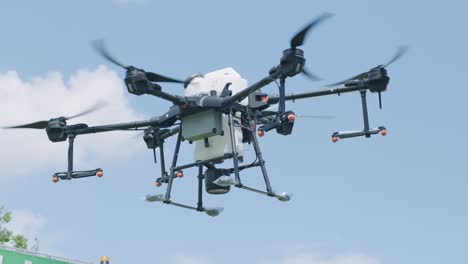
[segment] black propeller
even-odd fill
[[[290,42],[291,49],[295,49],[298,47],[303,45],[304,43],[305,38],[308,32],[321,23],[327,19],[333,16],[332,14],[328,13],[324,13],[312,21],[308,24],[293,37]],[[322,79],[317,76],[304,68],[303,67],[302,73],[310,79],[314,81],[318,81]]]
[[[314,81],[320,81],[321,79],[321,78],[305,69],[304,67],[302,70],[302,73],[310,79]]]
[[[400,46],[394,55],[386,64],[380,65],[372,69],[381,68],[385,68],[398,60],[404,55],[405,55],[408,50],[408,46]],[[356,80],[361,80],[368,77],[368,71],[366,71],[355,76],[339,82],[327,85],[328,87],[341,85],[349,81]]]
[[[90,113],[96,111],[105,106],[105,104],[101,103],[99,103],[94,105],[86,110],[74,115],[66,117],[62,116],[63,117],[56,118],[46,121],[46,120],[20,125],[15,126],[3,127],[5,129],[16,129],[20,128],[39,129],[44,129],[48,127],[49,123],[49,121],[54,120],[65,122],[67,120],[68,120],[82,116]]]
[[[315,19],[306,26],[295,35],[291,40],[290,44],[293,49],[303,45],[306,34],[312,29],[327,19],[333,16],[333,14],[328,13],[324,13]]]
[[[385,68],[401,58],[402,56],[406,54],[408,50],[408,46],[400,46],[397,51],[392,58],[384,65],[381,66],[384,68]]]
[[[132,71],[139,71],[145,74],[146,77],[149,81],[154,82],[165,82],[180,83],[184,83],[184,81],[168,77],[155,73],[151,72],[147,72],[143,70],[130,65],[126,65],[121,63],[118,61],[112,56],[110,54],[106,48],[103,40],[96,40],[92,43],[94,47],[98,53],[109,61],[116,65],[121,67],[127,70],[127,72]]]

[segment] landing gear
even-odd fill
[[[165,170],[164,158],[164,154],[161,150],[161,170],[162,176],[157,179],[155,185],[159,188],[163,183],[167,183],[166,193],[163,195],[148,195],[145,201],[152,202],[160,202],[205,213],[211,216],[216,216],[222,212],[222,208],[208,208],[203,206],[203,184],[208,194],[226,194],[231,190],[231,186],[276,198],[281,201],[289,201],[292,197],[287,193],[275,193],[272,189],[258,141],[257,142],[255,126],[253,119],[249,119],[241,125],[247,131],[250,142],[254,147],[256,158],[255,162],[245,165],[240,165],[239,157],[236,146],[236,134],[234,129],[236,125],[234,121],[234,112],[231,110],[227,113],[230,132],[231,152],[224,155],[224,156],[183,165],[177,165],[178,158],[182,137],[181,127],[179,126],[176,144],[171,166],[168,174]],[[175,202],[171,200],[171,192],[175,177],[180,179],[185,174],[181,171],[193,167],[198,167],[198,199],[197,206],[191,206]],[[264,179],[266,191],[260,190],[246,186],[241,182],[240,171],[253,167],[260,167]],[[215,165],[223,162],[227,159],[233,159],[233,167],[226,169],[216,168]],[[284,117],[284,123],[293,123],[295,119],[295,115],[291,112],[285,112]],[[158,144],[162,150],[163,144]],[[229,175],[234,174],[234,179]]]
[[[368,112],[367,107],[366,94],[367,90],[360,90],[362,104],[363,116],[364,125],[364,129],[360,131],[333,132],[332,137],[332,141],[335,143],[340,139],[364,136],[367,138],[371,137],[371,135],[374,135],[379,133],[383,136],[387,135],[387,129],[383,126],[381,126],[376,128],[370,129],[369,124]]]
[[[81,171],[74,171],[73,168],[73,156],[74,144],[75,134],[73,133],[68,133],[68,140],[69,144],[68,153],[68,168],[67,172],[58,172],[53,175],[52,180],[55,183],[59,182],[59,180],[69,180],[81,178],[97,176],[98,177],[102,177],[104,176],[103,169],[99,168],[93,170]]]

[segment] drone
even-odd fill
[[[218,195],[228,193],[234,187],[276,198],[281,201],[288,201],[292,198],[290,193],[273,191],[257,137],[262,137],[267,133],[275,129],[278,134],[286,136],[292,133],[296,117],[294,112],[286,109],[286,102],[302,99],[355,92],[359,92],[361,97],[364,126],[362,130],[334,132],[331,136],[331,141],[356,137],[370,137],[377,134],[386,135],[388,130],[383,126],[370,128],[366,97],[368,91],[379,95],[379,107],[382,108],[381,92],[385,92],[390,79],[385,68],[401,57],[407,51],[406,47],[401,47],[388,63],[376,67],[346,80],[329,85],[325,89],[302,93],[286,94],[286,80],[300,74],[314,80],[319,78],[306,69],[304,51],[300,49],[308,32],[329,18],[331,14],[326,13],[317,17],[294,35],[290,41],[290,47],[283,51],[279,64],[271,68],[264,78],[248,86],[246,81],[231,67],[205,74],[194,75],[183,81],[121,63],[110,54],[102,40],[94,41],[94,47],[99,54],[110,62],[126,70],[124,82],[129,93],[136,95],[151,95],[172,103],[168,111],[160,115],[146,120],[95,126],[84,124],[67,124],[68,120],[96,111],[96,105],[76,115],[35,122],[22,125],[5,127],[9,129],[45,129],[49,140],[54,143],[68,141],[68,171],[54,173],[52,179],[55,184],[61,180],[69,180],[95,176],[100,177],[104,175],[102,168],[82,171],[74,170],[73,163],[74,140],[77,136],[114,131],[143,131],[143,139],[147,148],[152,150],[156,162],[157,158],[156,149],[159,149],[161,176],[154,181],[157,187],[167,185],[165,194],[145,196],[146,202],[159,202],[205,213],[211,216],[218,216],[224,209],[216,207],[205,207],[203,203],[203,187],[208,194]],[[187,205],[173,201],[171,195],[174,180],[184,178],[184,170],[198,167],[198,200],[196,206]],[[241,171],[260,166],[266,190],[256,189],[243,184],[240,175]],[[178,164],[178,158],[182,142],[188,142],[195,145],[194,162],[187,164]],[[166,168],[164,144],[167,139],[176,136],[175,149],[170,166]],[[160,83],[176,83],[184,86],[185,92],[183,96],[164,92]],[[243,144],[252,144],[255,154],[254,162],[244,164]],[[275,82],[279,91],[278,95],[263,93],[260,89]],[[219,166],[229,159],[233,164],[224,169]],[[271,106],[279,106],[274,112]]]

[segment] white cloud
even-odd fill
[[[209,258],[201,256],[194,256],[180,255],[182,256],[177,256],[175,259],[175,264],[210,264],[212,263]]]
[[[322,257],[312,254],[302,253],[288,256],[282,259],[279,263],[282,264],[379,264],[380,262],[379,260],[373,257],[364,255],[353,255],[335,256],[327,258]]]
[[[22,80],[16,71],[10,71],[0,75],[0,126],[23,124],[63,116],[68,116],[78,113],[99,102],[105,102],[106,106],[94,113],[71,120],[67,123],[72,124],[84,122],[90,125],[108,124],[145,119],[131,108],[125,93],[125,89],[122,81],[115,72],[109,70],[103,65],[92,71],[81,70],[74,74],[66,82],[60,73],[51,73],[46,76],[28,81]],[[68,142],[53,143],[48,140],[45,130],[26,129],[0,130],[0,178],[24,174],[51,164],[61,171],[66,170],[66,155],[68,146]],[[111,132],[98,134],[78,136],[75,141],[75,159],[76,169],[95,169],[87,165],[95,166],[99,161],[126,158],[133,150],[144,148],[144,143],[134,137],[132,132]]]

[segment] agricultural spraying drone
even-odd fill
[[[144,130],[143,138],[148,148],[152,150],[156,160],[156,149],[159,149],[161,176],[156,181],[156,186],[167,184],[165,195],[148,195],[145,199],[149,202],[157,201],[206,213],[212,216],[218,215],[223,209],[203,207],[203,179],[206,192],[210,194],[226,194],[232,186],[277,198],[281,201],[288,201],[292,197],[287,193],[277,193],[272,189],[257,138],[274,129],[281,135],[291,135],[296,117],[295,112],[286,110],[286,101],[329,95],[357,92],[361,94],[364,125],[363,131],[336,132],[331,135],[333,143],[340,139],[362,136],[368,137],[380,133],[384,136],[387,132],[385,127],[370,128],[368,118],[366,92],[378,93],[381,108],[381,92],[385,91],[390,79],[385,68],[403,55],[406,49],[401,47],[396,54],[387,64],[378,66],[347,80],[331,85],[328,89],[286,95],[285,80],[302,73],[312,79],[318,78],[304,68],[305,63],[304,52],[299,47],[303,44],[306,33],[331,16],[324,13],[301,30],[291,39],[289,48],[284,50],[278,65],[270,69],[267,76],[250,86],[231,67],[203,75],[195,75],[183,81],[140,69],[136,67],[122,64],[112,57],[105,47],[102,41],[95,42],[95,48],[104,58],[126,70],[126,75],[124,81],[129,93],[137,95],[149,94],[174,103],[166,113],[147,120],[97,126],[89,126],[85,124],[66,124],[69,119],[83,115],[95,110],[94,107],[74,116],[57,118],[7,128],[22,128],[45,129],[51,142],[60,142],[68,140],[68,171],[55,173],[52,178],[55,182],[93,176],[104,176],[101,168],[85,171],[75,171],[73,167],[73,149],[75,137],[82,135],[120,130]],[[170,197],[174,179],[183,177],[183,170],[194,167],[198,167],[198,201],[196,207],[174,202]],[[240,171],[255,167],[260,167],[266,187],[265,191],[246,186],[241,182]],[[195,144],[194,162],[189,164],[177,164],[178,156],[183,140]],[[177,136],[173,158],[168,171],[165,167],[164,142],[171,136]],[[165,82],[184,84],[185,92],[183,96],[164,92],[159,84]],[[256,157],[254,162],[243,165],[243,143],[253,144]],[[262,93],[260,89],[274,82],[279,86],[279,96]],[[226,168],[218,168],[225,160],[232,160],[233,165]],[[278,105],[277,111],[271,111],[271,105]]]

